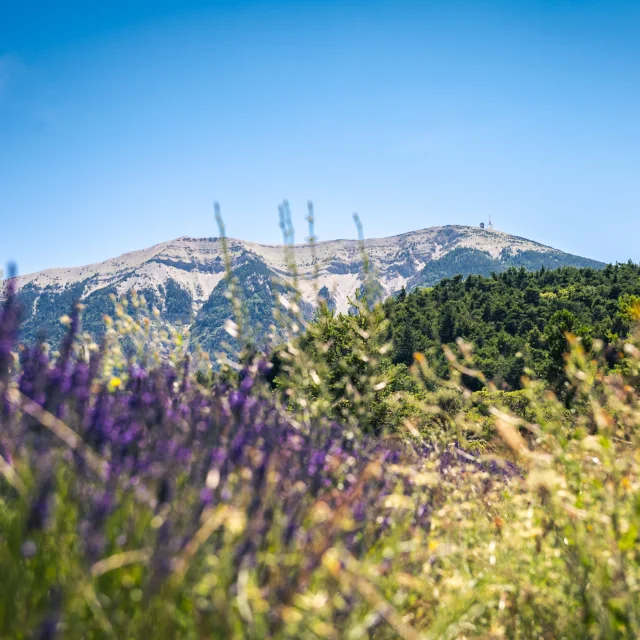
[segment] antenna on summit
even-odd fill
[[[491,216],[489,216],[487,228],[489,230],[493,230],[494,228],[491,218]]]

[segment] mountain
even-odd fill
[[[86,305],[83,327],[99,339],[104,331],[103,315],[114,310],[110,295],[122,296],[133,289],[144,295],[148,303],[158,308],[162,322],[190,326],[192,336],[209,352],[214,353],[228,336],[223,328],[225,320],[231,316],[231,302],[226,298],[225,263],[221,238],[194,238],[184,237],[99,263],[80,267],[51,269],[14,278],[17,290],[25,311],[23,339],[27,344],[35,341],[43,327],[51,344],[57,344],[66,329],[58,321],[78,299]],[[391,237],[364,241],[384,297],[419,286],[432,286],[443,279],[457,275],[501,273],[511,267],[523,267],[528,270],[551,269],[566,266],[602,268],[603,263],[569,254],[535,242],[494,230],[452,225],[425,229]],[[335,240],[294,247],[304,314],[310,317],[317,300],[316,291],[338,312],[348,312],[351,299],[363,282],[361,250],[357,240]],[[247,311],[248,324],[257,329],[258,337],[263,336],[272,322],[275,296],[293,282],[283,247],[228,239],[230,261]]]

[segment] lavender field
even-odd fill
[[[103,342],[97,346],[81,329],[82,304],[63,320],[68,332],[57,353],[43,343],[25,348],[18,343],[20,309],[8,283],[0,324],[0,638],[636,638],[640,632],[639,493],[640,353],[632,336],[626,343],[624,365],[613,372],[572,338],[565,373],[574,393],[571,408],[539,382],[526,378],[521,394],[529,402],[526,417],[509,413],[507,398],[473,369],[472,348],[459,341],[458,354],[446,351],[451,373],[445,381],[434,376],[427,357],[417,352],[400,385],[384,357],[392,346],[383,341],[384,313],[361,296],[351,316],[337,316],[325,309],[305,331],[294,294],[281,297],[283,322],[290,326],[291,341],[280,346],[276,377],[273,360],[244,341],[241,302],[226,329],[242,351],[213,366],[203,354],[188,348],[188,337],[159,327],[141,297],[116,302]],[[474,378],[484,383],[490,406],[480,416],[463,381]],[[337,363],[334,346],[342,340],[348,347]]]

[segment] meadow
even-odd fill
[[[62,320],[68,331],[58,352],[43,343],[26,348],[18,344],[20,309],[8,286],[0,322],[0,638],[408,638],[632,638],[640,636],[640,342],[633,327],[619,346],[623,357],[611,367],[603,341],[564,334],[562,386],[554,385],[523,364],[518,391],[501,391],[475,364],[473,346],[459,339],[455,350],[445,345],[435,365],[429,352],[398,356],[385,307],[375,301],[375,278],[364,255],[365,280],[351,315],[337,316],[324,307],[310,324],[302,318],[297,291],[280,292],[280,337],[285,326],[290,339],[267,353],[253,347],[232,273],[226,274],[236,317],[226,324],[234,354],[222,354],[216,363],[191,347],[188,336],[159,324],[140,296],[116,301],[101,344],[82,331],[82,304]],[[640,304],[627,304],[628,321],[640,319]]]

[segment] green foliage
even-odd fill
[[[484,251],[467,247],[458,247],[441,258],[429,262],[424,268],[411,278],[410,286],[432,286],[444,279],[460,275],[464,277],[471,275],[490,277],[492,273],[502,273],[511,268],[523,268],[529,271],[536,271],[542,269],[556,269],[566,267],[571,267],[600,269],[603,265],[596,261],[572,255],[555,252],[531,251],[522,251],[515,254],[505,250],[496,259]]]
[[[447,375],[447,364],[442,349],[443,344],[455,348],[457,337],[474,344],[476,364],[486,377],[501,387],[515,389],[521,388],[521,379],[527,368],[559,388],[563,387],[564,357],[569,348],[564,333],[568,330],[581,338],[588,351],[596,339],[618,351],[618,342],[628,336],[634,316],[632,311],[640,293],[640,267],[631,263],[606,267],[602,270],[567,268],[529,273],[523,268],[512,268],[501,274],[484,277],[472,275],[465,279],[459,275],[441,282],[429,289],[419,289],[388,300],[384,307],[389,321],[388,338],[394,343],[393,362],[411,365],[415,351],[428,354],[440,376]],[[468,379],[472,387],[478,390],[481,384]]]
[[[358,302],[358,312],[350,314],[336,314],[325,305],[320,308],[313,322],[307,325],[305,333],[291,345],[279,347],[272,357],[275,368],[273,379],[276,388],[288,395],[302,395],[311,402],[317,401],[324,392],[327,403],[326,411],[337,420],[357,426],[358,431],[380,434],[384,431],[394,431],[411,412],[411,404],[406,401],[405,393],[418,394],[419,387],[410,375],[407,365],[393,363],[389,357],[390,346],[381,340],[387,322],[379,305],[370,311]],[[299,351],[314,364],[308,369],[312,376],[293,370]]]

